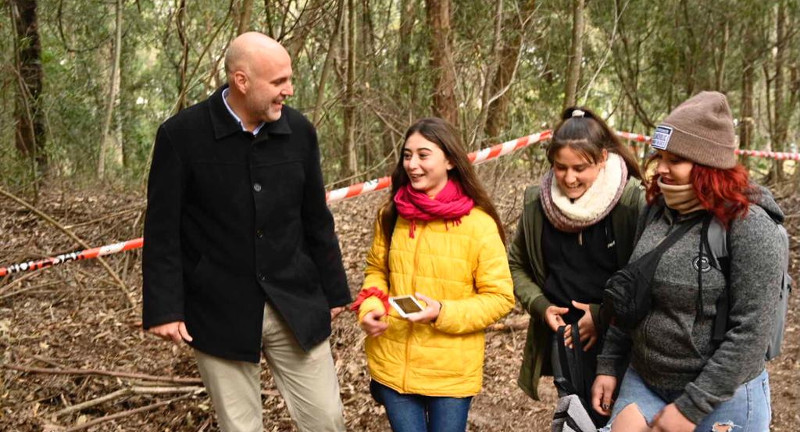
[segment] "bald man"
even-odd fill
[[[280,44],[261,33],[243,33],[231,42],[224,61],[228,82],[206,100],[184,110],[162,124],[157,133],[149,181],[143,257],[143,327],[151,333],[173,343],[190,345],[218,416],[219,427],[226,432],[263,431],[259,360],[263,354],[291,415],[301,431],[344,431],[342,405],[329,342],[332,321],[351,300],[332,216],[326,205],[316,132],[304,115],[283,104],[293,93],[291,58]]]

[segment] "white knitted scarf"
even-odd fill
[[[627,181],[627,167],[624,160],[616,154],[609,152],[605,167],[600,170],[596,179],[581,197],[573,201],[561,191],[553,177],[552,170],[545,176],[544,187],[549,189],[549,199],[556,208],[547,208],[549,203],[545,203],[545,212],[553,225],[560,229],[571,232],[576,232],[595,223],[607,215],[616,204],[620,197]],[[544,189],[545,194],[548,189]]]

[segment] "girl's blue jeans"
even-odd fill
[[[402,394],[373,380],[370,383],[370,392],[378,403],[384,406],[393,432],[462,432],[466,431],[468,413],[472,398],[434,397],[415,394]]]

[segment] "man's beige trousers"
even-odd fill
[[[291,416],[300,432],[345,431],[338,381],[328,340],[321,343],[308,352],[303,351],[287,326],[271,306],[267,305],[265,309],[262,332],[262,350],[280,393],[284,399]],[[260,369],[260,365],[247,362],[226,360],[194,350],[197,363],[205,386],[210,395],[217,415],[220,428],[223,432],[263,432]]]

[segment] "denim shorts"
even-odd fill
[[[732,398],[720,404],[709,414],[704,418],[695,430],[699,432],[712,432],[715,425],[734,426],[730,429],[739,432],[761,432],[769,430],[769,425],[771,421],[771,405],[768,373],[765,369],[760,375],[750,381],[743,384],[737,388]],[[629,368],[623,379],[618,398],[614,404],[611,419],[606,427],[599,430],[601,432],[610,432],[615,417],[626,407],[632,403],[636,403],[639,410],[645,418],[648,424],[652,424],[653,418],[667,405],[681,395],[684,391],[667,392],[654,389],[647,385],[634,369]]]

